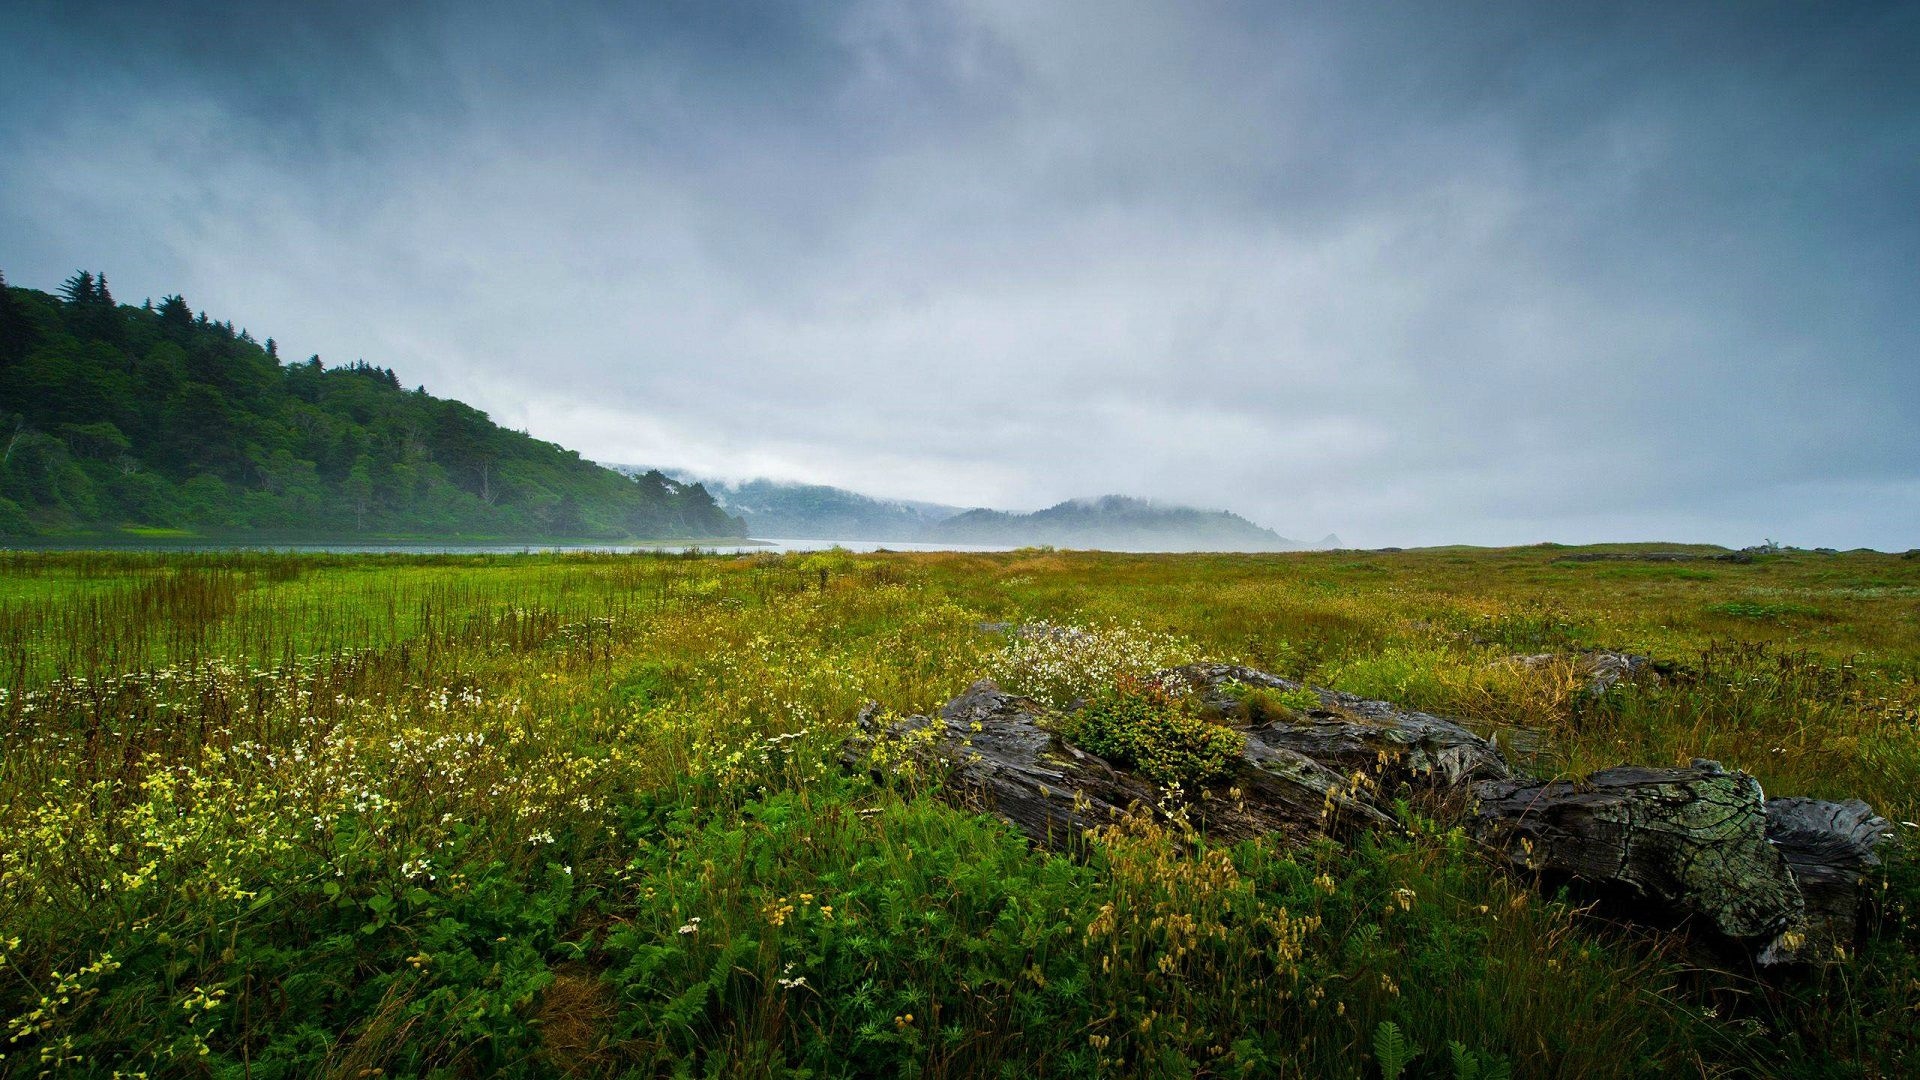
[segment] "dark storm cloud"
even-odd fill
[[[0,20],[13,64],[0,75],[0,265],[14,282],[48,286],[79,265],[106,267],[122,295],[173,292],[328,360],[372,359],[592,456],[832,482],[902,496],[1020,506],[1110,490],[1232,507],[1292,534],[1384,543],[1645,537],[1911,546],[1919,535],[1920,165],[1920,10],[1912,5],[1398,5],[895,3],[361,6],[15,9]]]

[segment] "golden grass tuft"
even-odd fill
[[[618,1013],[612,992],[599,971],[584,962],[572,961],[555,968],[552,980],[534,1001],[532,1021],[539,1033],[540,1053],[544,1063],[561,1076],[586,1077],[613,1075],[619,1060],[612,1047],[612,1025]]]

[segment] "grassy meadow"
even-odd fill
[[[1654,931],[1619,925],[1492,864],[1437,807],[1406,806],[1403,833],[1302,850],[1190,842],[1147,814],[1093,838],[1083,859],[1044,856],[992,818],[951,809],[910,769],[879,780],[840,769],[836,749],[868,700],[895,714],[932,710],[982,674],[1056,703],[1166,664],[1219,658],[1451,716],[1532,751],[1519,759],[1542,775],[1711,757],[1756,774],[1769,793],[1863,798],[1896,823],[1920,820],[1920,558],[1789,551],[1733,562],[1568,561],[1575,548],[1224,556],[1077,553],[415,556],[0,552],[0,1075],[105,1077],[838,1076],[1341,1076],[1360,1077],[1899,1076],[1920,1073],[1920,870],[1903,842],[1889,857],[1862,951],[1827,969],[1767,980]],[[1575,658],[1585,648],[1625,649],[1680,666],[1678,676],[1589,695]],[[1087,629],[1050,647],[991,629],[1032,620]]]

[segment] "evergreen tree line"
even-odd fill
[[[702,486],[680,484],[656,472],[630,478],[582,459],[576,452],[500,427],[466,404],[403,388],[393,370],[362,363],[329,367],[318,356],[283,364],[276,344],[192,310],[178,294],[134,307],[114,301],[105,275],[82,271],[63,283],[57,295],[0,283],[0,537],[92,533],[128,525],[187,529],[211,535],[623,538],[717,538],[743,535],[743,523],[720,509]]]

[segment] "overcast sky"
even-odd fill
[[[1232,509],[1290,536],[1370,545],[1639,539],[1913,548],[1920,536],[1920,4],[1390,4],[914,2],[543,5],[14,3],[0,13],[0,269],[11,283],[50,289],[78,267],[105,270],[120,300],[174,293],[301,356],[370,361],[592,458],[835,484],[882,495],[1021,509],[1111,492]]]

